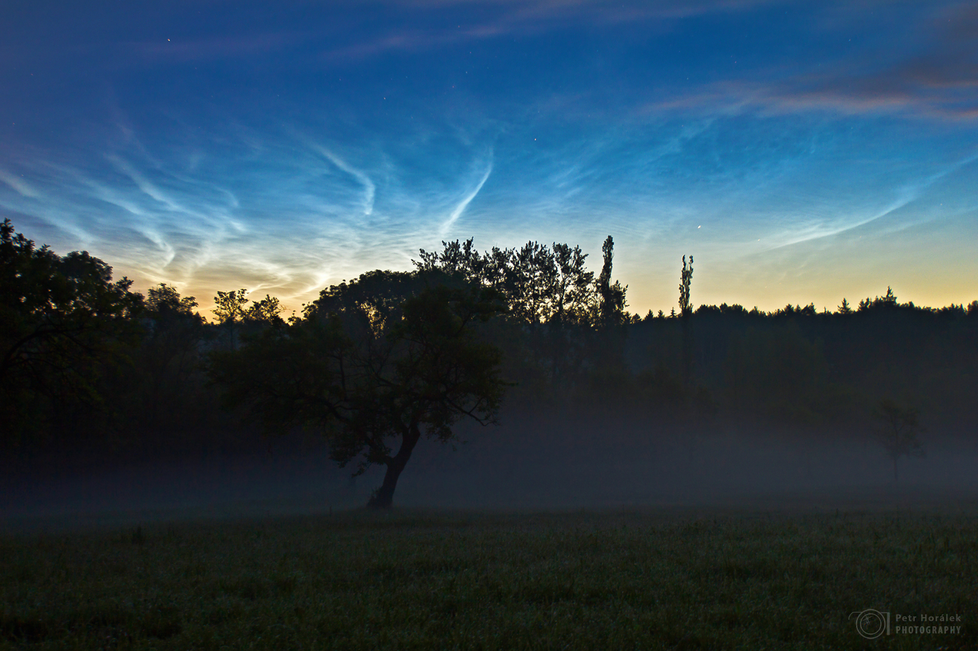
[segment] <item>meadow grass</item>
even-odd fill
[[[139,525],[105,531],[0,536],[0,648],[75,649],[107,648],[498,649],[978,649],[978,516],[928,513],[775,513],[684,511],[509,514],[395,512],[349,512],[328,516]],[[957,634],[895,633],[870,641],[859,636],[849,614],[869,608],[891,613],[891,632],[897,615],[960,615]]]

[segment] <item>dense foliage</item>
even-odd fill
[[[231,404],[245,407],[273,431],[298,425],[326,434],[332,458],[343,466],[356,460],[358,475],[370,464],[386,465],[385,481],[371,502],[377,506],[390,506],[398,478],[423,434],[444,442],[452,440],[454,423],[466,416],[484,424],[494,421],[505,386],[496,373],[501,356],[497,348],[477,339],[472,330],[503,309],[495,292],[434,272],[400,273],[376,271],[364,275],[354,282],[324,289],[317,301],[306,307],[303,318],[268,329],[241,349],[214,353],[211,370],[218,383],[227,388]],[[388,444],[391,437],[399,442],[395,453]]]
[[[286,323],[276,297],[250,302],[245,289],[217,293],[214,324],[196,312],[197,301],[162,283],[143,295],[132,292],[129,279],[112,280],[110,266],[84,252],[60,256],[16,233],[8,219],[0,232],[0,405],[4,450],[46,447],[103,453],[108,447],[153,454],[225,449],[254,444],[260,431],[284,433],[300,428],[324,434],[334,460],[360,470],[373,463],[401,468],[420,436],[450,441],[460,417],[490,423],[501,408],[567,419],[597,418],[608,431],[624,420],[644,423],[645,431],[708,427],[713,420],[776,427],[795,436],[835,432],[879,432],[880,414],[901,415],[921,431],[972,435],[978,424],[978,302],[935,309],[899,302],[892,290],[851,307],[845,298],[835,313],[791,305],[771,313],[725,305],[692,307],[692,255],[679,273],[679,313],[638,316],[627,312],[626,288],[613,279],[613,240],[604,241],[600,274],[588,270],[582,249],[559,243],[478,252],[471,240],[444,243],[441,252],[421,251],[412,272],[375,271],[322,291],[320,298]],[[919,451],[895,434],[897,443],[880,441],[894,461]]]
[[[3,439],[18,439],[22,433],[63,426],[89,407],[101,406],[104,396],[98,391],[101,378],[124,359],[123,347],[132,342],[134,326],[142,311],[142,297],[128,292],[132,282],[125,278],[111,282],[111,267],[86,252],[74,252],[62,257],[15,232],[9,219],[0,224],[0,397],[0,419],[4,424]]]

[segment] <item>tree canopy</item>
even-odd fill
[[[476,327],[504,309],[497,292],[436,271],[399,272],[377,271],[362,275],[358,280],[323,289],[318,300],[307,306],[302,317],[283,327],[267,329],[236,352],[215,353],[211,374],[227,388],[230,404],[243,405],[273,431],[296,425],[324,433],[333,459],[343,466],[354,462],[358,474],[374,463],[386,466],[385,480],[371,501],[372,506],[390,507],[398,479],[422,434],[446,443],[454,437],[453,425],[464,416],[486,425],[495,421],[505,385],[498,373],[501,352],[476,336]]]
[[[207,323],[196,310],[198,301],[166,283],[149,288],[144,301],[126,278],[113,282],[111,266],[83,251],[60,256],[18,233],[4,220],[0,240],[0,437],[5,445],[18,438],[75,459],[82,450],[98,456],[118,444],[146,453],[258,449],[260,428],[280,433],[301,428],[322,433],[334,460],[359,472],[376,463],[388,470],[373,504],[390,505],[398,478],[421,437],[452,442],[461,419],[492,424],[506,389],[508,409],[559,429],[559,423],[593,422],[597,433],[629,423],[643,423],[636,431],[689,432],[719,418],[748,427],[771,427],[794,436],[876,432],[892,460],[916,455],[917,411],[902,406],[913,403],[934,430],[973,433],[978,401],[978,302],[932,309],[899,302],[892,287],[882,296],[841,304],[835,312],[794,304],[768,313],[731,304],[693,306],[690,296],[692,257],[682,259],[678,309],[639,319],[626,313],[625,286],[613,279],[613,239],[605,239],[599,275],[588,270],[580,247],[532,242],[517,248],[476,251],[472,240],[449,242],[437,253],[422,252],[413,272],[374,271],[322,290],[317,300],[286,322],[278,298],[249,299],[245,290],[218,292],[216,314],[223,323]],[[904,397],[898,408],[880,400],[888,395]],[[222,392],[234,410],[216,409]],[[878,428],[867,427],[875,406]]]
[[[131,281],[125,278],[112,282],[112,267],[85,251],[59,256],[45,246],[38,247],[22,234],[16,233],[8,218],[0,226],[0,396],[0,415],[8,424],[18,424],[8,430],[28,429],[78,401],[94,404],[101,401],[96,385],[100,369],[95,362],[116,358],[120,355],[119,342],[134,335],[138,327],[135,320],[143,308],[142,295],[130,293]]]
[[[562,323],[592,324],[597,318],[599,291],[609,314],[613,305],[624,307],[624,289],[617,283],[610,285],[610,253],[612,246],[610,235],[605,244],[607,277],[600,282],[608,281],[608,287],[595,282],[594,274],[586,269],[586,255],[577,247],[556,243],[550,247],[531,241],[520,248],[500,249],[496,247],[481,254],[473,247],[473,240],[444,242],[442,253],[420,251],[420,260],[414,263],[419,271],[439,270],[448,274],[460,274],[471,282],[492,288],[500,293],[509,307],[508,318],[523,324]]]

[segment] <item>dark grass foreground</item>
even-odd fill
[[[0,540],[0,648],[79,649],[109,648],[498,649],[978,649],[978,518],[967,515],[890,513],[772,514],[680,511],[676,512],[491,515],[362,512],[302,519],[145,525],[112,532],[9,536]],[[960,616],[958,634],[897,632],[898,615]],[[870,608],[890,613],[891,634],[869,641],[859,636],[849,614]]]

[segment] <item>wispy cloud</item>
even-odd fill
[[[25,198],[38,198],[40,193],[22,178],[0,169],[0,180],[9,186]]]
[[[889,114],[910,117],[967,120],[978,118],[978,10],[973,5],[954,9],[938,8],[931,16],[924,16],[920,49],[911,53],[899,48],[870,49],[834,60],[819,61],[800,71],[758,71],[696,87],[679,89],[671,94],[646,103],[638,112],[645,113],[696,109],[701,111],[727,113],[754,111],[769,114],[792,114],[815,111],[826,111],[844,115]]]
[[[825,112],[848,116],[871,115],[894,115],[899,117],[970,121],[978,118],[978,85],[964,84],[942,87],[908,83],[882,76],[854,78],[847,81],[823,76],[768,83],[745,81],[721,82],[665,99],[646,103],[635,112],[640,115],[692,110],[708,114],[734,114],[752,111],[762,115],[790,115],[813,112]]]
[[[963,167],[978,141],[972,128],[978,105],[978,12],[973,3],[922,3],[863,0],[800,4],[777,0],[427,0],[300,2],[301,10],[252,3],[230,22],[204,5],[202,21],[186,26],[182,10],[135,11],[146,23],[99,26],[100,46],[49,68],[11,75],[16,101],[5,104],[0,172],[0,208],[34,226],[34,237],[53,235],[59,252],[83,245],[144,285],[165,281],[197,296],[207,313],[213,293],[239,287],[278,296],[295,308],[325,286],[376,268],[408,269],[418,247],[437,248],[439,239],[475,236],[480,246],[517,246],[528,239],[570,242],[595,253],[610,232],[620,244],[622,276],[669,266],[664,288],[673,287],[675,252],[693,245],[704,260],[744,261],[746,255],[776,249],[786,269],[805,247],[819,251],[945,215],[936,206],[972,202],[975,167]],[[31,98],[39,83],[48,83],[45,104]],[[8,146],[8,135],[23,142],[22,153]],[[970,239],[952,242],[960,256]]]
[[[885,234],[906,229],[928,218],[917,212],[903,214],[901,219],[888,223],[883,221],[898,214],[926,196],[927,192],[942,180],[962,169],[978,161],[978,153],[974,153],[913,181],[901,183],[892,189],[893,197],[883,206],[865,211],[852,212],[842,215],[835,215],[821,219],[808,220],[799,227],[791,227],[771,237],[765,239],[763,251],[771,251],[821,239],[830,238],[861,229],[875,222],[882,222],[884,226],[875,230],[875,234]]]
[[[447,219],[441,226],[439,230],[440,237],[445,237],[450,230],[468,206],[480,192],[491,174],[493,166],[493,154],[490,149],[486,169],[482,177],[473,190],[464,197],[452,211]]]
[[[661,21],[678,20],[706,15],[747,11],[761,6],[780,3],[784,0],[688,0],[634,1],[609,3],[601,0],[433,0],[409,1],[399,0],[391,5],[409,6],[411,11],[443,11],[447,9],[477,7],[491,16],[477,20],[471,20],[439,28],[413,29],[398,28],[351,43],[325,50],[322,56],[327,62],[342,63],[355,59],[381,55],[390,52],[413,52],[435,49],[459,43],[511,36],[527,36],[573,26],[610,26],[656,20]]]
[[[132,181],[143,193],[172,210],[182,210],[182,208],[177,204],[158,187],[126,161],[114,154],[106,154],[106,159],[110,161],[115,167]]]
[[[581,15],[586,15],[605,22],[618,22],[639,17],[686,17],[748,10],[762,5],[779,4],[785,0],[659,0],[652,2],[641,0],[629,0],[618,2],[608,2],[604,0],[398,0],[391,4],[406,6],[416,9],[443,9],[451,7],[465,7],[500,8],[526,20],[546,18],[564,20]]]
[[[376,192],[376,187],[372,180],[362,171],[355,168],[326,148],[321,145],[315,144],[310,144],[310,147],[328,160],[339,169],[353,177],[364,186],[363,209],[363,214],[367,216],[371,215],[373,211]]]

